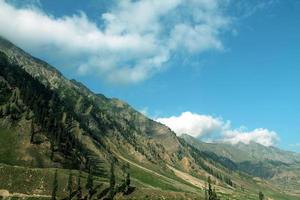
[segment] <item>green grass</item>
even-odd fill
[[[51,195],[53,178],[56,169],[51,168],[47,169],[41,169],[21,167],[0,164],[0,174],[1,180],[8,180],[6,181],[0,181],[0,189],[8,190],[11,193],[18,193],[30,195],[34,194],[47,195]],[[166,199],[186,199],[185,197],[197,197],[199,194],[182,192],[178,187],[173,186],[174,183],[170,183],[162,178],[143,171],[139,168],[133,166],[131,167],[132,181],[132,186],[136,187],[135,191],[127,197],[127,195],[121,198],[138,199],[143,199],[148,196],[148,199],[161,199],[162,195]],[[59,189],[58,193],[59,199],[66,197],[67,186],[67,182],[69,174],[69,170],[62,169],[58,169],[58,179]],[[100,191],[109,186],[106,179],[95,177],[95,185],[102,185],[99,190]],[[83,191],[83,193],[86,193],[85,187],[87,174],[82,173],[81,180]],[[45,200],[50,198],[44,197],[29,197],[25,200]],[[76,187],[76,182],[78,171],[72,170],[75,189]],[[138,186],[134,183],[136,178],[143,183],[143,186]],[[10,199],[20,199],[22,198],[13,197]],[[195,198],[188,198],[191,199]]]
[[[22,197],[11,197],[10,200],[21,200],[19,199],[26,200],[49,200],[52,198],[42,197],[24,197],[26,198]]]
[[[18,155],[17,150],[18,143],[18,139],[15,133],[14,132],[0,127],[0,163],[4,163],[11,164],[13,165],[18,163],[18,158],[17,160]]]
[[[30,121],[27,120],[23,118],[19,121],[18,126],[12,125],[16,127],[9,129],[2,126],[1,124],[9,123],[4,120],[0,118],[0,163],[5,163],[3,164],[22,166],[44,168],[49,168],[55,166],[55,163],[50,159],[49,146],[46,142],[40,145],[35,145],[30,143]]]
[[[139,168],[134,166],[131,166],[130,169],[131,176],[136,179],[147,185],[164,190],[177,191],[183,191],[173,186],[172,183],[166,180],[163,180],[163,178],[149,172],[146,172]]]
[[[184,180],[175,175],[173,171],[167,167],[166,166],[164,170],[158,165],[153,164],[148,162],[142,163],[137,162],[134,158],[129,156],[126,154],[122,154],[122,156],[129,160],[131,160],[139,165],[151,170],[168,178],[173,180],[172,182],[165,180],[166,181],[162,180],[161,186],[156,186],[161,183],[152,183],[155,182],[151,180],[149,181],[146,180],[146,177],[155,177],[155,180],[159,180],[163,178],[159,176],[157,176],[149,172],[145,172],[145,171],[139,168],[130,165],[130,168],[133,168],[132,175],[136,177],[136,179],[137,179],[153,187],[157,187],[162,189],[166,188],[164,187],[166,184],[168,189],[169,187],[169,190],[176,191],[181,191],[198,192],[199,188]],[[143,173],[148,174],[145,178],[143,175]],[[181,188],[183,184],[185,189]],[[171,185],[171,190],[169,186],[169,185]],[[175,190],[172,188],[176,188]]]
[[[52,189],[52,185],[54,177],[54,174],[56,170],[58,171],[58,186],[59,184],[58,195],[65,198],[67,189],[67,184],[70,171],[64,169],[56,169],[52,168],[42,169],[31,168],[12,166],[8,165],[0,164],[0,176],[2,181],[0,181],[0,189],[8,190],[11,193],[18,193],[30,195],[34,194],[41,195],[51,195]],[[87,174],[82,172],[81,179],[81,184],[84,192],[86,192],[84,188],[86,183]],[[72,170],[73,178],[73,184],[75,190],[78,174],[79,174],[77,170]],[[95,177],[95,185],[106,184],[106,180],[101,178]]]
[[[55,169],[35,169],[20,167],[16,167],[5,165],[1,165],[0,170],[0,176],[4,181],[0,181],[0,188],[8,190],[10,192],[14,192],[26,194],[33,194],[33,193],[45,195],[49,195],[52,190],[52,185]],[[66,175],[60,171],[58,177],[60,185],[60,191],[64,189],[64,185],[66,184]]]

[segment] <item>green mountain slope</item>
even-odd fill
[[[159,199],[163,197],[169,199],[203,199],[206,180],[209,175],[219,195],[224,198],[239,199],[246,195],[248,199],[255,199],[259,190],[264,190],[266,194],[271,197],[280,196],[280,199],[297,199],[281,192],[277,187],[273,187],[270,182],[254,179],[250,176],[242,173],[232,167],[237,164],[232,161],[232,166],[227,165],[222,159],[210,154],[205,153],[177,136],[167,127],[148,118],[136,111],[126,103],[117,99],[109,99],[102,95],[93,93],[87,88],[74,80],[68,80],[58,71],[48,64],[31,56],[5,39],[0,38],[0,161],[0,189],[7,190],[11,193],[20,193],[24,195],[43,195],[37,198],[48,198],[51,193],[51,179],[49,173],[53,176],[54,168],[59,168],[60,186],[59,194],[61,198],[66,196],[66,178],[70,168],[77,174],[82,171],[83,182],[91,168],[97,178],[98,190],[98,195],[107,190],[111,164],[115,163],[117,183],[121,184],[123,177],[122,167],[129,163],[132,182],[135,189],[130,195],[117,194],[116,198]],[[23,175],[18,179],[13,178],[16,170]],[[37,170],[41,179],[33,175]],[[24,190],[23,185],[27,185],[29,189]]]

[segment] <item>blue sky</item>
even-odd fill
[[[177,133],[187,132],[191,135],[205,139],[215,138],[232,142],[239,141],[255,141],[268,146],[275,144],[282,148],[300,152],[300,95],[298,91],[300,86],[300,0],[265,0],[261,1],[213,0],[209,1],[169,0],[163,2],[143,0],[139,5],[137,1],[109,1],[101,0],[81,1],[67,0],[63,1],[43,0],[12,1],[0,1],[0,33],[34,55],[44,59],[62,71],[66,77],[76,79],[84,83],[95,92],[122,99],[147,115],[170,126]],[[19,26],[11,25],[10,13],[14,15]],[[56,33],[49,34],[52,30]]]

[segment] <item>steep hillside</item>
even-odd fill
[[[130,172],[135,189],[131,196],[118,196],[118,198],[159,198],[163,196],[173,199],[177,195],[179,199],[194,198],[203,198],[207,177],[210,176],[214,186],[221,197],[235,199],[239,199],[246,195],[251,199],[255,199],[259,190],[264,190],[267,195],[271,197],[279,196],[283,199],[294,199],[285,194],[281,194],[276,187],[270,187],[269,182],[254,179],[246,174],[242,174],[233,167],[237,165],[233,161],[231,166],[220,158],[202,151],[178,137],[169,128],[146,117],[121,100],[107,98],[103,95],[95,94],[76,80],[68,80],[58,71],[46,63],[31,56],[11,43],[4,39],[0,38],[0,162],[4,165],[0,167],[0,179],[7,175],[10,181],[2,182],[0,186],[10,192],[44,195],[43,199],[49,197],[51,189],[49,175],[49,171],[53,173],[53,168],[59,168],[61,176],[65,180],[66,174],[65,169],[73,169],[75,174],[80,170],[86,173],[92,171],[98,178],[99,184],[107,187],[107,182],[110,177],[110,168],[114,163],[118,182],[122,181],[123,175],[122,169],[125,165],[130,164]],[[15,169],[25,173],[23,178],[14,183]],[[28,180],[39,181],[40,184],[31,184],[27,192],[20,186],[29,184]],[[33,174],[37,169],[43,179],[34,180]],[[62,187],[67,187],[63,180]],[[60,196],[66,195],[61,191]]]
[[[231,169],[247,173],[247,174],[267,179],[275,185],[276,185],[291,193],[299,193],[299,181],[298,183],[300,164],[300,154],[281,150],[275,147],[268,147],[255,143],[246,144],[242,143],[235,144],[217,143],[206,143],[199,140],[188,135],[185,134],[181,136],[184,140],[207,156],[222,163],[225,166]]]
[[[34,106],[41,106],[46,110],[42,111],[37,109],[33,111],[35,115],[50,115],[49,111],[50,105],[55,104],[52,108],[59,109],[54,115],[57,122],[62,120],[78,126],[78,134],[92,136],[94,141],[104,146],[105,140],[120,139],[126,140],[135,149],[150,160],[157,160],[152,156],[161,156],[158,154],[164,154],[166,160],[171,162],[172,154],[178,151],[179,143],[174,134],[167,128],[159,124],[152,122],[139,113],[134,111],[130,106],[116,99],[108,99],[103,96],[95,95],[85,88],[80,85],[66,79],[56,70],[40,60],[35,59],[13,45],[6,41],[2,40],[2,49],[8,57],[9,62],[15,65],[14,67],[10,66],[2,71],[5,78],[16,78],[15,80],[11,80],[8,87],[17,87],[23,99],[27,95],[37,98],[41,96],[41,93],[45,93],[41,100],[42,101],[46,98],[46,102],[40,102],[42,105],[31,105],[30,109],[34,109]],[[161,148],[160,152],[154,154],[147,149],[142,148],[145,141],[150,146],[154,146],[153,151]],[[140,141],[144,139],[143,136],[152,140]],[[35,87],[39,87],[40,91],[37,92]],[[34,90],[35,94],[27,94]],[[29,87],[25,84],[22,83],[31,83]],[[162,150],[162,145],[168,148]],[[115,148],[115,152],[121,149]],[[23,86],[27,86],[26,88],[19,88]],[[21,76],[24,80],[19,80]],[[51,129],[51,127],[46,127],[46,129]],[[27,104],[32,102],[28,100]],[[172,143],[172,146],[166,144]],[[167,153],[162,153],[166,150]]]

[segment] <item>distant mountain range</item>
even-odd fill
[[[294,152],[286,151],[273,147],[267,147],[257,143],[246,144],[241,142],[237,144],[221,143],[206,143],[188,135],[184,134],[181,137],[188,143],[216,161],[220,162],[224,165],[233,170],[238,170],[244,172],[253,176],[267,179],[275,185],[286,188],[287,187],[291,187],[297,192],[299,192],[300,186],[299,178],[300,160],[300,154]]]
[[[295,153],[283,151],[273,147],[265,147],[255,143],[247,145],[243,144],[234,145],[226,144],[208,144],[186,135],[179,137],[167,127],[148,118],[123,101],[114,98],[110,99],[101,94],[95,94],[82,84],[74,80],[68,80],[56,69],[45,62],[33,57],[7,40],[0,37],[0,196],[45,199],[50,199],[54,174],[57,168],[59,181],[58,194],[60,199],[67,198],[68,178],[70,172],[79,176],[83,188],[88,176],[92,170],[95,177],[95,192],[92,199],[106,199],[110,189],[111,169],[113,165],[117,184],[121,184],[124,177],[123,168],[129,164],[130,168],[131,185],[135,188],[129,195],[116,191],[115,199],[204,199],[207,182],[207,178],[211,177],[212,183],[220,199],[258,199],[258,192],[263,191],[266,197],[274,199],[284,199],[291,200],[300,198],[299,167],[300,156]],[[88,191],[84,188],[82,192],[86,196]]]
[[[224,143],[206,143],[186,134],[183,134],[181,137],[187,141],[187,142],[195,147],[201,151],[212,152],[220,156],[230,159],[235,162],[239,162],[252,161],[256,162],[263,161],[276,161],[288,164],[299,163],[300,161],[300,154],[294,152],[284,151],[273,146],[267,147],[263,145],[253,142],[247,144],[240,142],[236,144]]]

